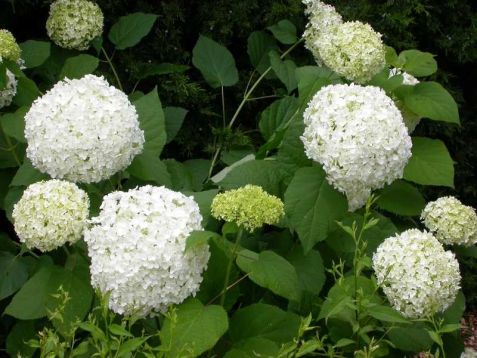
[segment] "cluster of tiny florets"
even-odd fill
[[[329,182],[338,190],[345,193],[348,199],[350,212],[364,205],[372,190],[380,188],[402,177],[404,168],[411,155],[412,143],[399,111],[392,100],[379,87],[340,84],[323,87],[313,98],[304,113],[305,131],[301,138],[304,144],[306,154],[309,158],[322,164]]]
[[[402,114],[404,122],[407,128],[409,133],[412,133],[421,120],[421,117],[408,109],[400,100],[396,99],[395,98],[395,102]],[[413,86],[421,82],[410,74],[397,68],[392,68],[389,73],[389,77],[401,75],[402,77],[402,85],[408,85]]]
[[[75,182],[99,182],[126,168],[137,154],[141,153],[144,141],[144,132],[139,128],[138,116],[135,108],[123,92],[109,85],[105,79],[90,74],[80,79],[60,81],[47,93],[35,101],[25,117],[25,136],[28,142],[27,155],[36,168],[54,178],[62,178]]]
[[[0,29],[0,58],[15,62],[19,62],[21,54],[21,50],[14,37],[10,31],[4,29]]]
[[[58,0],[51,4],[49,16],[46,25],[48,35],[58,46],[69,49],[86,50],[89,46],[91,41],[102,34],[104,20],[102,11],[97,4],[87,0]]]
[[[305,46],[313,55],[316,61],[320,64],[322,63],[320,55],[320,45],[322,41],[326,41],[325,37],[333,31],[335,27],[343,23],[341,15],[337,12],[333,6],[324,3],[318,0],[303,0],[303,2],[306,6],[305,13],[309,18],[303,37],[305,41]]]
[[[424,224],[436,237],[439,241],[445,244],[469,246],[477,243],[477,214],[473,208],[462,204],[459,200],[453,197],[442,197],[434,201],[427,204],[421,215],[421,219]]]
[[[104,197],[99,216],[90,221],[91,227],[84,233],[91,262],[90,272],[93,287],[99,288],[101,292],[109,294],[109,307],[119,314],[146,316],[153,313],[166,311],[169,305],[178,304],[198,291],[210,255],[208,245],[200,245],[185,251],[186,239],[193,230],[202,230],[201,223],[202,218],[197,203],[191,198],[163,187],[145,186],[126,192],[114,192]]]
[[[443,311],[453,303],[460,287],[461,276],[458,263],[453,253],[445,250],[436,238],[430,233],[422,232],[416,229],[411,229],[400,234],[386,239],[378,248],[373,257],[373,266],[377,279],[378,284],[383,290],[394,309],[402,313],[406,318],[424,318]]]
[[[278,223],[281,218],[284,214],[284,204],[278,197],[271,195],[264,191],[260,186],[252,185],[248,185],[238,189],[230,190],[220,194],[216,195],[212,203],[211,212],[215,218],[229,222],[233,222],[242,227],[252,232],[266,224],[270,225]]]
[[[73,243],[80,239],[86,226],[89,210],[89,198],[85,192],[72,183],[59,180],[50,180],[31,184],[24,192],[20,200],[15,204],[12,215],[16,232],[21,241],[30,249],[36,248],[43,252],[53,250],[67,243]]]
[[[7,78],[6,85],[3,89],[0,89],[0,109],[8,106],[11,104],[14,97],[17,91],[17,81],[14,74],[10,71],[7,68],[6,73]],[[1,56],[0,58],[0,64],[2,61]]]

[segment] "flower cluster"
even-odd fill
[[[80,239],[87,222],[89,210],[89,198],[85,192],[72,183],[59,180],[50,180],[35,183],[27,187],[19,201],[15,204],[12,215],[14,222],[14,228],[21,242],[25,243],[27,247],[31,249],[36,248],[43,252],[53,250],[68,242],[73,243]]]
[[[326,36],[333,31],[335,27],[343,23],[341,15],[337,12],[333,6],[324,3],[318,0],[303,0],[303,2],[306,6],[305,14],[308,15],[309,19],[305,32],[302,34],[305,41],[305,46],[313,55],[318,63],[321,64],[322,62],[320,55],[320,44],[322,41],[326,41]]]
[[[434,201],[427,204],[421,215],[421,219],[426,227],[432,232],[441,243],[452,245],[454,244],[468,246],[473,245],[477,243],[477,214],[473,208],[462,204],[457,198],[449,197],[442,197]]]
[[[60,81],[47,93],[35,101],[25,117],[25,136],[28,142],[27,155],[36,168],[54,178],[62,178],[76,182],[98,182],[107,178],[128,166],[134,157],[142,151],[144,140],[144,133],[139,127],[138,116],[134,107],[124,93],[109,85],[104,78],[88,75],[81,79]]]
[[[212,214],[215,218],[235,223],[250,231],[260,228],[265,224],[276,224],[284,214],[284,203],[278,198],[265,192],[260,186],[252,185],[248,185],[238,189],[232,190],[216,195],[212,203],[211,210]]]
[[[380,188],[402,177],[404,168],[411,155],[411,141],[399,111],[392,100],[379,87],[340,84],[323,87],[313,98],[304,113],[305,131],[301,138],[304,144],[306,154],[309,158],[322,164],[329,182],[337,189],[347,195],[350,212],[364,205],[372,190]]]
[[[376,274],[378,285],[382,287],[392,306],[406,317],[411,318],[422,318],[443,311],[453,303],[460,287],[461,278],[458,263],[453,253],[445,250],[439,242],[432,234],[420,231],[416,229],[411,229],[400,234],[386,239],[378,248],[373,257],[373,267]]]
[[[185,252],[186,239],[193,230],[201,230],[201,217],[197,203],[191,198],[163,187],[144,186],[127,192],[114,192],[104,197],[99,216],[91,220],[91,226],[85,233],[91,264],[90,268],[92,285],[104,293],[109,293],[109,305],[112,310],[121,314],[146,316],[157,311],[164,312],[170,304],[178,304],[198,291],[210,255],[208,245],[197,246]]]
[[[58,46],[70,49],[84,50],[88,49],[91,41],[102,34],[104,20],[102,11],[97,4],[87,0],[58,0],[51,4],[49,17],[46,23],[46,27],[48,35]]]
[[[6,107],[10,105],[16,93],[17,89],[17,81],[13,73],[7,69],[6,71],[7,79],[6,86],[2,89],[0,89],[0,109],[4,107]],[[0,56],[0,63],[2,62]]]
[[[0,58],[1,58],[15,62],[19,62],[21,54],[21,50],[14,37],[9,31],[4,29],[0,29]]]
[[[412,133],[421,120],[421,117],[408,109],[399,99],[395,99],[395,103],[400,110],[402,114],[404,122],[407,128],[409,133]],[[412,75],[406,72],[396,68],[392,68],[389,72],[389,77],[401,75],[402,77],[402,85],[408,85],[413,86],[421,82]]]

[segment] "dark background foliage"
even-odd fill
[[[165,1],[97,0],[105,15],[107,29],[122,15],[137,11],[156,13],[159,17],[154,29],[140,45],[128,50],[114,53],[114,61],[127,91],[131,91],[137,83],[138,89],[146,92],[157,85],[163,104],[186,107],[189,113],[176,140],[167,146],[164,155],[181,160],[211,156],[211,144],[215,135],[227,135],[230,144],[244,146],[258,144],[258,135],[252,131],[256,128],[257,113],[270,103],[266,100],[251,102],[241,116],[239,126],[231,133],[219,133],[214,127],[221,128],[220,91],[212,91],[195,70],[137,81],[142,68],[149,63],[161,63],[166,62],[190,65],[192,49],[200,33],[207,35],[228,47],[234,55],[240,74],[240,85],[226,90],[227,113],[235,108],[244,90],[251,68],[246,50],[247,39],[251,32],[265,28],[282,19],[290,19],[302,31],[306,23],[301,0],[171,0]],[[425,121],[418,127],[416,134],[443,139],[456,163],[455,191],[444,189],[434,189],[425,193],[429,199],[446,194],[456,195],[466,204],[477,207],[477,121],[475,117],[477,107],[477,0],[329,0],[347,20],[359,20],[368,22],[381,33],[386,44],[400,50],[415,48],[435,54],[439,65],[439,72],[434,76],[451,91],[459,103],[462,127]],[[10,29],[20,42],[30,39],[46,38],[45,24],[50,1],[30,0],[0,0],[0,28]],[[476,264],[471,261],[464,268],[465,290],[472,293],[477,277],[468,270]],[[282,86],[272,81],[261,86],[255,96],[263,96],[277,93]],[[308,52],[301,50],[294,54],[295,62],[312,63]],[[475,295],[466,295],[474,307],[477,302]],[[103,63],[101,73],[109,73],[109,68]]]

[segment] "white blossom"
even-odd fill
[[[54,178],[62,178],[75,182],[99,182],[126,168],[137,154],[141,153],[144,141],[143,131],[139,127],[138,116],[134,107],[124,93],[108,84],[104,78],[91,75],[87,75],[80,79],[60,81],[47,93],[35,101],[25,117],[25,135],[28,145],[26,154],[36,168]]]
[[[415,228],[386,239],[379,247],[373,256],[373,266],[377,279],[378,285],[382,288],[393,308],[402,313],[407,318],[423,318],[445,310],[453,303],[460,287],[461,276],[458,263],[453,253],[444,249],[437,239],[430,233],[420,231]]]
[[[185,251],[186,239],[193,230],[202,230],[201,223],[202,218],[197,203],[191,198],[163,187],[144,186],[127,192],[114,192],[104,197],[99,216],[91,219],[91,226],[85,233],[91,264],[90,268],[92,285],[104,293],[109,293],[109,307],[114,311],[121,314],[146,316],[158,312],[164,312],[170,304],[178,304],[198,291],[210,255],[208,245],[200,245]]]
[[[304,144],[306,155],[311,159],[322,164],[327,176],[327,180],[337,189],[347,195],[350,212],[364,205],[372,190],[380,188],[402,177],[404,168],[411,155],[412,143],[399,111],[392,100],[379,87],[337,84],[324,87],[315,94],[304,113],[305,131],[301,138]]]
[[[101,10],[98,5],[93,2],[86,0],[57,0],[51,4],[50,9],[49,16],[46,23],[46,27],[48,35],[58,46],[69,49],[85,50],[88,49],[91,41],[102,34],[104,18]]]
[[[17,91],[17,81],[14,74],[9,70],[7,68],[6,72],[7,78],[6,86],[2,89],[0,89],[0,109],[9,106],[12,102],[13,98],[15,95]],[[2,61],[0,56],[0,58],[0,64]]]
[[[36,248],[43,252],[53,250],[68,242],[73,243],[80,239],[87,222],[89,210],[89,198],[85,192],[72,183],[59,180],[49,180],[32,184],[24,191],[20,200],[15,204],[12,215],[14,222],[14,228],[21,242],[31,249]]]
[[[421,214],[421,219],[424,224],[436,237],[439,241],[445,244],[469,246],[477,243],[477,214],[473,208],[462,204],[459,200],[454,197],[447,196],[428,203]]]

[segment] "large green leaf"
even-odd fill
[[[35,168],[34,168],[29,159],[25,158],[24,162],[19,168],[12,180],[9,186],[27,186],[33,183],[43,180],[49,179],[49,175],[42,173]]]
[[[24,62],[25,67],[30,68],[36,67],[42,65],[47,59],[50,55],[50,42],[33,40],[29,40],[20,44],[22,52],[21,56]]]
[[[65,62],[60,74],[59,79],[67,78],[72,79],[77,79],[89,74],[93,73],[97,68],[99,64],[98,58],[87,54],[80,54],[80,55],[68,58]]]
[[[208,37],[201,35],[198,40],[193,50],[192,64],[200,70],[204,78],[211,87],[216,88],[223,86],[232,86],[238,82],[238,73],[234,58],[228,49]]]
[[[301,297],[301,285],[296,271],[293,265],[284,258],[272,251],[262,251],[256,258],[246,254],[248,250],[239,251],[236,262],[242,271],[249,274],[249,278],[258,285],[268,289],[280,296],[288,299],[292,301],[299,301]]]
[[[425,329],[417,326],[413,327],[405,326],[407,327],[396,327],[392,328],[388,334],[390,341],[399,349],[404,351],[413,352],[419,352],[426,351],[430,348],[432,344],[432,340]]]
[[[368,313],[370,316],[384,322],[397,323],[404,323],[406,324],[410,322],[404,318],[401,314],[392,308],[388,306],[380,305],[374,305],[369,308]]]
[[[298,103],[297,98],[288,96],[274,102],[263,111],[260,117],[259,127],[263,136],[267,141],[273,135],[275,131],[282,129],[298,111]]]
[[[0,254],[0,300],[4,299],[14,293],[21,288],[24,283],[28,278],[28,272],[27,267],[24,261],[21,256],[16,256],[9,252],[2,251]]]
[[[6,135],[13,138],[22,143],[26,143],[26,140],[24,136],[24,132],[25,124],[24,117],[28,111],[28,107],[21,107],[12,113],[6,113],[0,117],[0,124],[2,128]]]
[[[291,228],[297,232],[304,249],[305,253],[309,252],[317,242],[325,240],[331,228],[335,225],[335,221],[339,219],[345,215],[347,211],[347,202],[345,197],[334,189],[326,180],[324,171],[318,167],[311,167],[307,168],[302,168],[297,171],[285,193],[285,212]]]
[[[6,341],[6,349],[8,354],[12,357],[33,357],[35,352],[36,348],[32,347],[25,343],[32,339],[37,339],[38,329],[34,328],[35,321],[17,321],[15,325],[11,328]]]
[[[145,151],[134,158],[133,162],[131,164],[128,168],[127,171],[133,176],[144,181],[153,182],[159,185],[164,185],[170,187],[172,184],[170,175],[165,164],[158,157],[150,151]]]
[[[422,52],[418,50],[413,49],[403,51],[399,54],[398,61],[403,64],[402,69],[408,73],[417,77],[422,76],[429,76],[437,71],[437,63],[434,58],[433,54],[426,52]]]
[[[268,357],[277,357],[279,352],[279,348],[278,344],[269,339],[252,337],[241,341],[233,345],[233,348],[225,354],[224,358],[245,358]]]
[[[301,321],[300,317],[293,313],[284,311],[275,306],[261,303],[257,303],[240,309],[236,311],[230,322],[230,326],[229,333],[232,341],[237,342],[243,341],[252,338],[261,338],[273,341],[279,344],[286,343],[292,340],[297,336]]]
[[[380,193],[377,202],[377,206],[389,212],[404,216],[416,216],[420,215],[426,203],[424,198],[416,187],[402,180],[398,180],[383,189]]]
[[[165,353],[166,357],[173,357],[188,356],[195,357],[212,348],[220,338],[228,330],[228,319],[225,310],[220,306],[214,305],[204,306],[199,300],[192,298],[179,305],[172,315],[173,319],[167,317],[160,332],[161,341],[162,343],[161,348]]]
[[[295,43],[297,40],[297,31],[295,25],[288,20],[282,20],[277,23],[267,28],[270,32],[272,32],[275,38],[279,41],[284,44],[288,44],[289,45]]]
[[[120,19],[112,26],[108,36],[110,41],[114,44],[116,48],[122,50],[134,46],[151,31],[152,27],[158,16],[153,14],[147,14],[138,12],[118,18]]]
[[[319,294],[326,280],[324,265],[320,253],[315,250],[311,250],[305,255],[299,246],[295,246],[287,255],[286,258],[295,268],[302,290],[310,292],[314,294]]]
[[[337,83],[341,81],[339,77],[333,72],[325,67],[309,66],[304,66],[296,69],[296,76],[298,83],[300,105],[303,111],[311,99],[322,87],[330,84]]]
[[[279,55],[276,51],[272,51],[269,53],[271,66],[277,76],[287,89],[288,93],[292,91],[297,88],[297,82],[295,74],[296,66],[294,62],[290,60],[282,60]]]
[[[13,101],[18,107],[25,106],[30,106],[35,99],[40,95],[40,92],[34,81],[26,77],[19,77],[17,87],[17,92],[13,100]]]
[[[133,102],[139,117],[140,126],[143,131],[145,136],[144,151],[149,151],[158,156],[160,155],[165,144],[167,137],[165,125],[164,112],[163,113],[161,102],[158,95],[157,88]]]
[[[247,44],[247,52],[249,56],[251,62],[255,69],[261,74],[270,66],[269,52],[273,50],[278,50],[278,47],[274,38],[265,32],[261,31],[252,32],[248,39]]]
[[[404,170],[404,179],[423,185],[438,185],[454,187],[454,166],[453,161],[445,145],[442,141],[438,140],[421,137],[415,137],[411,139],[413,143],[412,150],[412,156]]]
[[[439,83],[433,82],[423,82],[409,88],[404,98],[404,103],[407,108],[417,115],[434,120],[460,124],[457,104],[453,98]]]
[[[180,107],[166,107],[162,110],[164,110],[165,121],[165,125],[167,136],[167,143],[171,142],[175,137],[179,131],[186,116],[189,111],[185,109]]]

